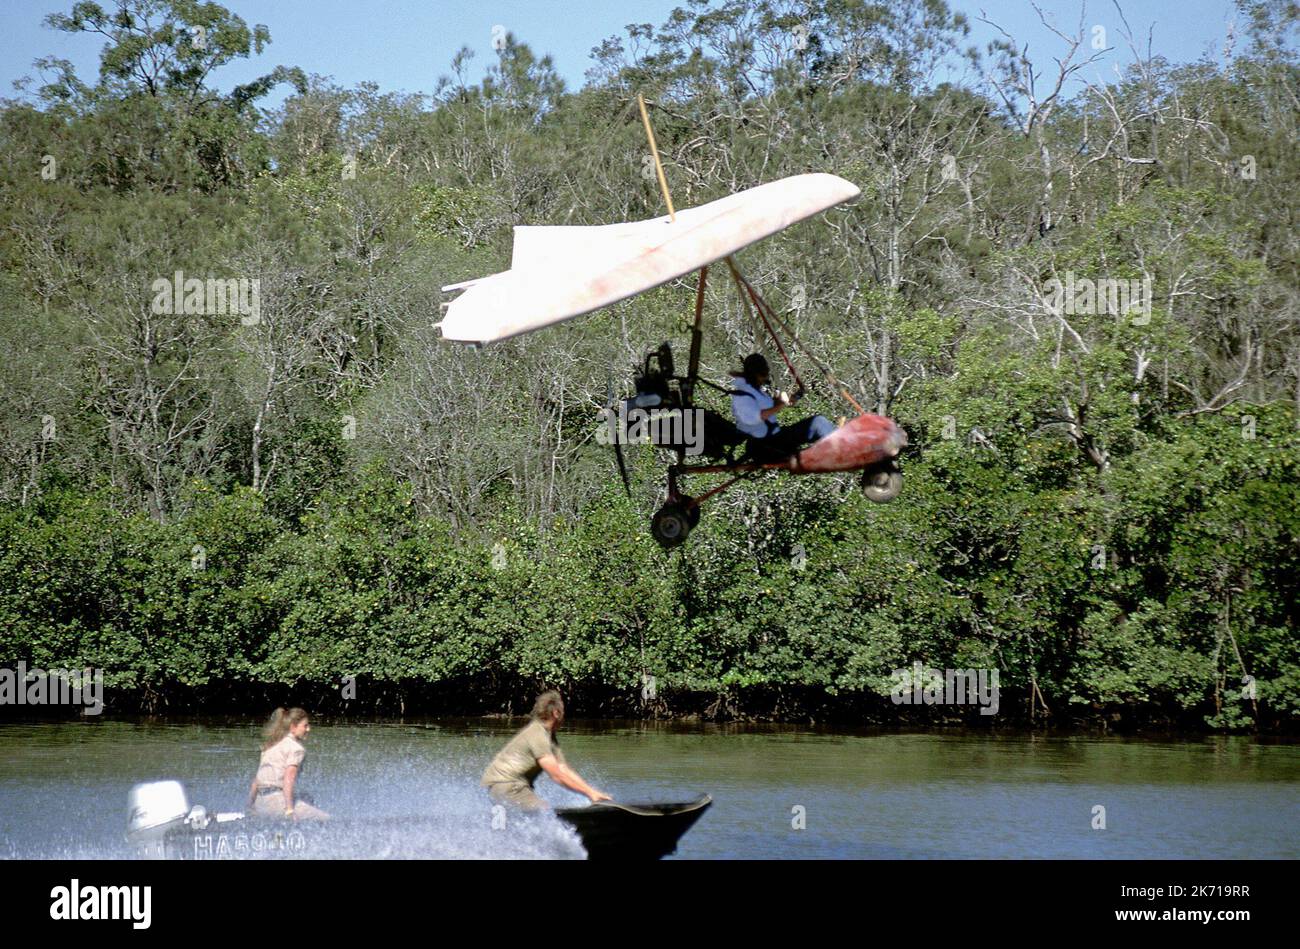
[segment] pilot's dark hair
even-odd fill
[[[743,363],[743,377],[748,381],[752,383],[760,373],[766,373],[770,374],[770,368],[768,363],[764,356],[760,353],[753,353],[746,357]]]

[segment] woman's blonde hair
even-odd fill
[[[264,728],[264,739],[263,750],[270,748],[281,741],[289,732],[291,726],[295,725],[308,718],[308,714],[304,709],[296,707],[287,710],[281,707],[275,709]]]

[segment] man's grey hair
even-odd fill
[[[559,713],[563,711],[564,705],[561,694],[555,690],[549,690],[540,694],[536,700],[532,712],[532,717],[540,721],[550,721]]]

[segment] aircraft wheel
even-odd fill
[[[877,503],[887,503],[895,499],[901,491],[903,477],[901,472],[894,466],[865,471],[861,483],[863,491],[868,500]]]
[[[665,505],[653,516],[651,530],[656,541],[667,550],[683,543],[699,517],[698,508],[688,510],[684,504],[678,502]]]

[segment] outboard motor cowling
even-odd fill
[[[180,781],[167,780],[137,784],[131,788],[128,799],[128,818],[127,839],[145,857],[159,858],[163,857],[163,838],[169,830],[184,823],[191,810],[185,789]]]
[[[132,787],[128,798],[129,806],[128,833],[134,834],[148,831],[183,821],[190,812],[190,805],[183,783],[173,780],[137,784]]]

